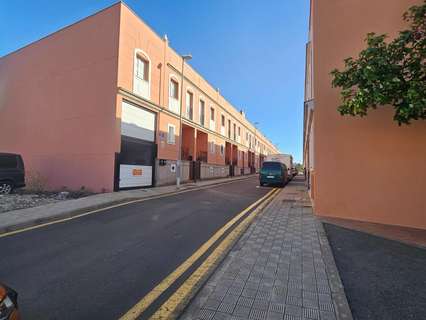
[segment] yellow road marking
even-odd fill
[[[166,194],[155,196],[148,197],[141,199],[132,200],[114,205],[98,209],[93,210],[80,214],[75,215],[71,217],[56,220],[40,224],[33,226],[27,227],[12,231],[0,234],[0,238],[1,238],[13,235],[32,230],[52,225],[65,222],[86,216],[92,214],[127,205],[140,202],[162,198],[179,194],[211,188],[232,183],[247,179],[237,179],[239,180],[229,181],[212,185],[203,186],[198,188],[190,189],[179,191],[171,192]]]
[[[198,259],[230,228],[242,217],[248,212],[274,193],[277,189],[274,189],[242,211],[227,223],[220,229],[184,262],[163,280],[151,291],[138,302],[125,314],[119,320],[124,320],[137,319],[149,306],[155,300],[166,290]]]
[[[189,301],[195,294],[197,290],[202,284],[204,279],[206,279],[220,262],[222,258],[228,251],[241,235],[248,227],[251,222],[257,215],[280,191],[275,189],[273,195],[264,203],[255,210],[231,231],[225,238],[214,250],[209,256],[197,269],[169,298],[150,318],[150,320],[176,319],[180,313]]]

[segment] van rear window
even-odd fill
[[[0,168],[5,169],[10,169],[17,168],[17,157],[13,155],[0,155]]]
[[[263,169],[276,170],[281,170],[281,163],[277,162],[264,162],[262,166]]]

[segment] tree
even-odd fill
[[[423,4],[409,8],[402,17],[409,25],[409,29],[400,31],[398,36],[390,42],[386,43],[387,34],[377,35],[373,33],[369,33],[366,38],[367,48],[361,51],[357,59],[350,57],[344,60],[345,66],[343,72],[335,69],[330,73],[333,77],[332,86],[341,88],[342,104],[337,108],[341,115],[366,116],[369,108],[375,109],[379,106],[391,105],[395,108],[394,119],[399,124],[410,124],[411,120],[426,119],[426,0]]]
[[[304,168],[302,164],[299,163],[295,163],[295,167],[298,172],[303,172]]]

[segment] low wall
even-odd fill
[[[229,175],[229,166],[225,165],[219,165],[203,163],[201,165],[201,179],[210,179],[228,177]]]
[[[177,169],[176,164],[177,160],[166,160],[166,165],[159,165],[159,161],[156,159],[155,168],[155,177],[156,175],[155,184],[157,186],[176,184],[176,171]],[[181,183],[189,180],[189,161],[182,161],[182,170]],[[172,165],[174,165],[176,169],[175,172],[172,172]]]

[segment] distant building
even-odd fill
[[[184,80],[182,85],[182,57],[171,48],[166,37],[160,37],[123,3],[119,2],[95,14],[39,40],[0,59],[0,151],[22,153],[27,170],[37,172],[47,179],[50,190],[63,187],[74,189],[84,186],[95,191],[175,183],[176,177],[176,163],[178,156],[180,102],[183,98],[183,116],[182,137],[183,181],[195,178],[207,179],[254,172],[266,155],[278,151],[250,122],[189,65],[184,66]]]
[[[337,108],[340,103],[339,90],[331,87],[331,70],[343,67],[343,59],[350,56],[355,57],[366,45],[364,41],[368,32],[387,33],[391,38],[406,27],[401,15],[412,5],[423,4],[422,0],[400,0],[396,1],[382,0],[363,1],[355,0],[329,0],[325,1],[311,1],[311,10],[309,28],[309,38],[306,48],[306,70],[304,120],[304,164],[307,171],[309,188],[314,205],[314,210],[317,215],[426,229],[426,121],[415,121],[409,126],[399,126],[393,119],[393,107],[381,107],[372,111],[365,118],[343,117],[338,113]]]

